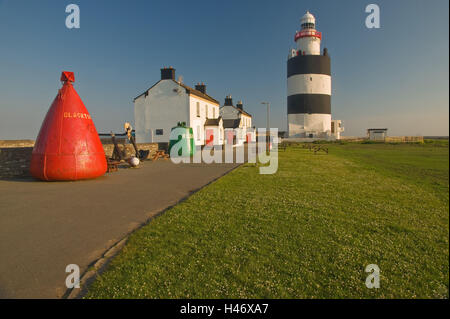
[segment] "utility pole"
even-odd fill
[[[267,146],[266,146],[269,151],[270,144],[269,146],[270,140],[270,123],[269,119],[270,115],[270,102],[261,102],[261,104],[266,105],[267,105],[267,119],[266,136],[266,142]]]

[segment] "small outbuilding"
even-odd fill
[[[370,128],[368,129],[367,130],[367,137],[369,140],[376,141],[385,141],[385,140],[387,136],[387,128]]]

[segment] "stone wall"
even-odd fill
[[[0,140],[0,180],[30,177],[29,168],[34,141],[28,140]],[[158,143],[149,143],[147,144],[137,144],[138,150],[149,150],[149,157],[158,150]],[[124,144],[118,144],[121,151],[125,150],[125,158],[135,154],[134,147],[130,144]],[[105,152],[106,156],[111,157],[115,145],[107,143],[102,145]]]
[[[118,144],[119,149],[122,153],[125,158],[136,155],[135,154],[135,150],[132,144],[122,143],[123,144]],[[158,144],[156,143],[142,143],[137,145],[138,150],[149,150],[149,157],[155,153],[158,149]],[[106,156],[111,157],[112,157],[113,152],[114,148],[114,144],[103,144],[103,146]],[[125,149],[125,154],[124,152]]]
[[[0,179],[7,179],[17,177],[30,177],[29,170],[30,161],[31,159],[32,147],[13,147],[4,147],[0,148]]]

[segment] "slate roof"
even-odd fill
[[[252,115],[241,109],[233,105],[225,105],[220,108],[222,108],[226,106],[230,106],[234,108],[240,112],[241,113],[250,117],[252,117]]]
[[[185,88],[187,93],[190,94],[203,98],[212,102],[220,105],[220,102],[219,102],[207,94],[203,93],[188,86],[182,83],[176,82],[178,81],[172,80],[175,82],[184,88]]]
[[[207,100],[213,103],[220,105],[220,102],[219,102],[207,94],[203,93],[188,86],[182,83],[180,83],[172,79],[169,80],[171,80],[177,84],[185,89],[187,94],[191,94],[202,98]],[[144,92],[135,98],[133,99],[135,100],[143,95],[144,95],[161,81],[163,80],[160,80],[157,82],[152,86]]]
[[[204,126],[219,126],[221,118],[220,116],[219,118],[215,119],[206,119]]]
[[[238,128],[240,123],[240,119],[224,119],[223,122],[223,127],[226,128]]]
[[[252,117],[252,115],[241,109],[235,106],[232,106],[235,108],[241,113],[250,117]]]

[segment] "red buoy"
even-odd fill
[[[63,85],[49,109],[40,130],[32,152],[30,171],[33,177],[44,180],[51,181],[75,180],[95,178],[104,175],[107,169],[107,164],[104,151],[93,121],[82,101],[72,85],[75,80],[74,73],[64,71],[61,76]]]

